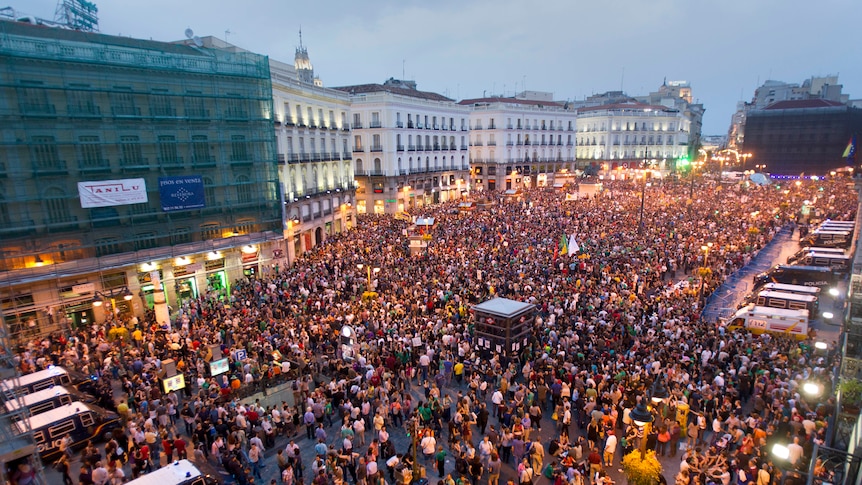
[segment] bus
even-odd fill
[[[123,426],[119,415],[93,404],[88,404],[80,402],[73,402],[25,419],[13,424],[20,435],[25,433],[28,428],[32,430],[38,451],[44,461],[50,462],[59,458],[61,440],[67,435],[71,435],[73,448],[83,448],[88,441],[102,441],[106,434],[114,429]]]
[[[127,482],[127,485],[217,485],[218,481],[212,477],[204,474],[193,464],[187,460],[178,460],[164,467],[160,468],[131,481]]]

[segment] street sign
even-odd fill
[[[247,354],[246,350],[236,350],[236,360],[239,361],[243,361],[247,358]]]

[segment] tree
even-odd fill
[[[658,484],[662,471],[662,465],[658,460],[654,451],[648,450],[643,460],[641,458],[641,454],[639,450],[634,450],[624,457],[621,464],[629,484],[634,485],[654,485]]]

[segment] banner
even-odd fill
[[[205,191],[202,177],[197,175],[189,176],[167,177],[159,177],[159,188],[162,210],[166,212],[173,211],[199,209],[205,207]]]
[[[131,179],[77,182],[81,208],[95,208],[144,203],[148,202],[145,179],[141,178]]]

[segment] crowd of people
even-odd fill
[[[691,198],[689,185],[669,182],[607,181],[599,194],[574,201],[564,201],[566,192],[547,188],[528,189],[510,198],[496,193],[472,212],[458,211],[457,201],[422,208],[420,214],[435,217],[427,250],[412,256],[403,232],[410,224],[384,215],[360,215],[356,228],[333,237],[277,273],[236,282],[226,300],[213,292],[185,302],[172,322],[156,322],[153,315],[112,320],[63,336],[47,336],[21,349],[18,365],[31,371],[52,363],[99,375],[104,389],[123,388],[114,396],[127,422],[102,451],[86,452],[78,483],[121,483],[182,456],[225,469],[239,484],[260,483],[265,451],[278,445],[277,460],[282,483],[379,485],[408,480],[415,453],[430,479],[445,485],[464,483],[498,485],[501,475],[512,483],[609,484],[624,455],[644,446],[661,456],[680,457],[679,473],[663,477],[680,485],[770,485],[780,472],[767,452],[771,443],[782,442],[792,448],[789,467],[805,467],[815,444],[824,440],[832,399],[810,400],[800,392],[803,381],[831,382],[832,354],[818,354],[810,344],[779,335],[753,335],[699,319],[705,295],[747,262],[785,225],[794,225],[803,199],[825,218],[853,219],[856,198],[841,180],[763,187],[702,182]],[[530,303],[537,308],[527,343],[511,355],[477,349],[470,307],[497,296]],[[265,389],[289,376],[293,402],[267,407],[238,399],[249,389]],[[646,437],[629,415],[659,380],[669,398],[649,407],[655,422]],[[156,381],[161,359],[172,358],[188,384],[184,391],[162,394]],[[214,351],[230,357],[230,372],[216,378],[207,375]],[[346,354],[338,335],[343,325],[355,329],[355,341]],[[122,348],[108,334],[119,325],[129,329],[129,343]],[[398,447],[393,434],[409,433],[417,449]],[[314,447],[314,459],[303,459],[302,450]],[[578,247],[561,248],[561,236]]]

